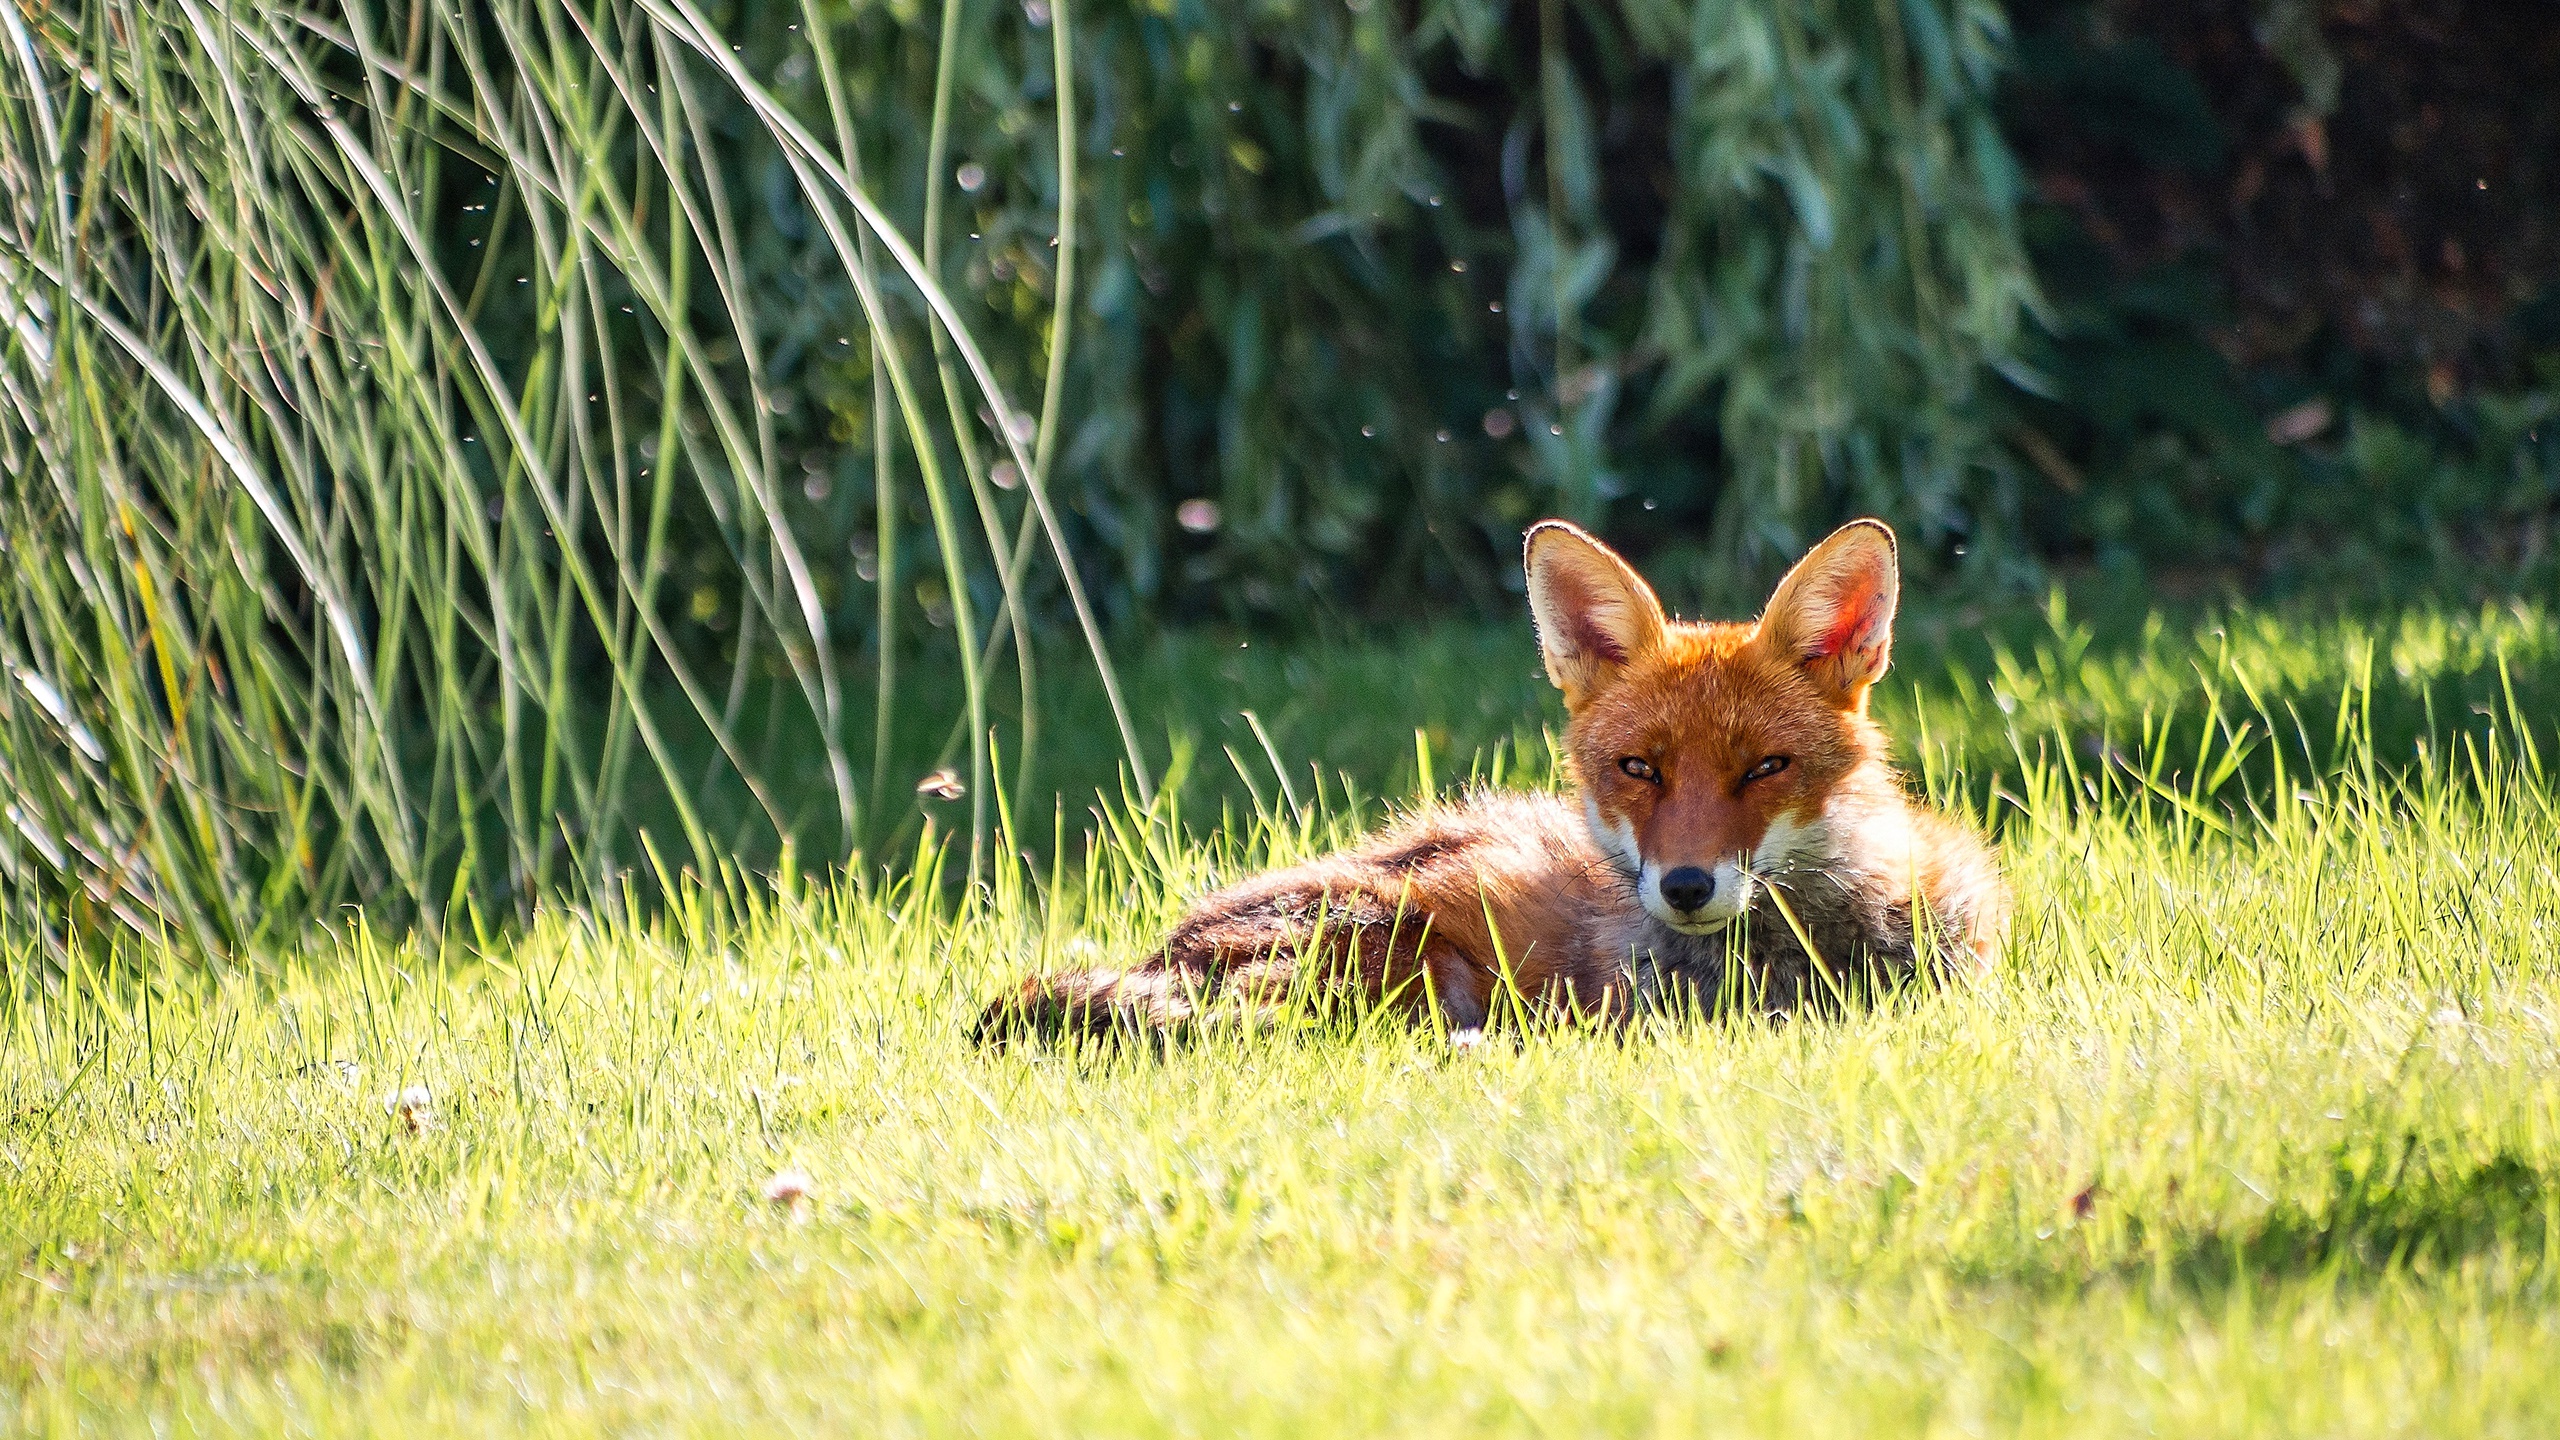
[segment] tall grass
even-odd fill
[[[314,10],[266,1],[84,0],[4,10],[9,57],[0,115],[0,519],[11,571],[0,587],[0,923],[54,955],[127,943],[204,958],[266,947],[341,904],[437,926],[492,921],[554,892],[588,893],[637,867],[715,869],[737,838],[706,797],[743,785],[752,825],[799,845],[802,860],[846,859],[911,817],[913,776],[888,771],[902,587],[919,561],[894,549],[896,511],[922,494],[960,657],[973,858],[989,825],[991,648],[970,597],[992,575],[1027,697],[1033,641],[1018,600],[1036,561],[1061,580],[1126,742],[1134,737],[1047,488],[1071,286],[1056,286],[1051,381],[1036,423],[1001,389],[932,267],[875,201],[818,3],[802,7],[830,113],[804,119],[776,102],[693,0],[508,0],[465,6],[382,0]],[[840,343],[875,379],[867,397],[882,515],[874,688],[854,683],[840,606],[783,507],[771,318],[742,248],[740,166],[776,162],[857,291],[865,329]],[[683,641],[671,530],[715,527],[741,601],[723,655]],[[777,790],[741,706],[770,675],[825,749],[816,792]],[[976,424],[1027,480],[1016,503],[988,487]],[[881,746],[865,771],[843,747],[864,705]],[[1060,3],[1058,117],[1065,155],[1074,131]],[[637,839],[640,815],[667,816],[653,847]]]
[[[1402,1023],[1217,1031],[1163,1052],[980,1051],[965,1036],[977,1003],[1021,969],[1130,955],[1217,878],[1320,849],[1375,809],[1262,771],[1259,799],[1188,844],[1169,798],[1022,838],[1068,857],[976,890],[934,884],[688,887],[663,908],[556,910],[486,953],[354,931],[283,973],[150,987],[82,967],[62,985],[0,987],[0,1421],[36,1434],[880,1430],[925,1434],[1688,1434],[2360,1436],[2552,1433],[2560,1230],[2560,818],[2547,766],[2548,709],[2448,713],[2423,753],[2383,744],[2372,721],[2406,709],[2428,658],[2369,666],[2321,632],[2232,617],[2225,655],[2172,635],[2084,671],[2066,633],[2014,647],[2017,674],[2109,678],[2002,711],[1949,706],[1925,640],[1888,685],[1903,716],[1925,689],[1951,754],[2077,755],[2084,722],[2126,738],[2122,764],[2010,763],[1996,804],[2020,913],[2003,973],[1846,1013],[1642,1026],[1629,1036],[1512,1031],[1464,1054]],[[2234,760],[2288,715],[2273,673],[2344,698],[2322,764],[2277,775]],[[1492,668],[1479,654],[1414,647],[1319,665],[1319,683],[1359,684],[1394,659],[1421,666],[1434,704]],[[2149,677],[2181,667],[2222,696],[2168,741],[2140,727]],[[1386,702],[1353,771],[1374,786],[1400,762]],[[2545,657],[2514,693],[2549,693],[2548,615],[2500,642]],[[1992,777],[1946,769],[1931,783],[1953,797]],[[765,1198],[783,1171],[806,1178],[798,1203]]]

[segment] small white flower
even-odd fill
[[[385,1097],[386,1110],[399,1118],[406,1129],[413,1134],[432,1127],[434,1123],[432,1094],[425,1085],[412,1085]]]
[[[763,1195],[767,1202],[781,1208],[794,1211],[807,1202],[812,1186],[810,1178],[804,1171],[794,1167],[778,1171],[764,1184]]]

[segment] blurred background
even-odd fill
[[[902,863],[941,835],[987,857],[1103,788],[1148,811],[1205,745],[1297,756],[1346,730],[1402,738],[1453,705],[1533,770],[1544,715],[1519,612],[1518,533],[1551,513],[1596,526],[1689,610],[1746,612],[1804,543],[1854,514],[1899,527],[1920,627],[1956,646],[2011,614],[2058,627],[2065,592],[2120,608],[2179,598],[2547,595],[2560,496],[2560,18],[2542,6],[2411,0],[739,0],[356,1],[334,16],[273,5],[81,0],[8,14],[0,281],[10,583],[0,595],[0,877],[11,934],[52,954],[148,936],[210,956],[257,951],[351,904],[388,923],[494,924],[539,901],[730,869]],[[1248,709],[1298,705],[1279,743]]]
[[[1841,517],[1876,512],[1903,528],[1914,564],[2011,585],[2057,565],[2278,588],[2371,577],[2376,566],[2520,571],[2542,552],[2560,443],[2544,424],[2560,373],[2558,20],[2542,7],[2385,0],[2094,0],[2090,3],[1330,3],[1089,7],[1078,17],[1083,313],[1056,479],[1097,594],[1115,617],[1296,627],[1319,617],[1507,606],[1521,525],[1551,513],[1595,523],[1648,561],[1742,567],[1732,599],[1753,600],[1768,570]],[[1056,274],[1051,54],[1040,5],[963,4],[942,272],[1019,393],[1033,394]],[[826,492],[803,521],[854,544],[876,530],[861,419],[875,412],[861,365],[813,363],[855,308],[781,175],[758,185],[759,281],[794,300],[811,359],[774,368],[797,401],[788,437]],[[884,204],[920,222],[936,13],[861,9],[842,40]],[[778,17],[745,5],[730,28],[783,99],[815,112],[818,81]]]

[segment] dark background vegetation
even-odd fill
[[[2521,583],[2543,563],[2560,486],[2560,237],[2553,228],[2560,20],[2545,7],[2444,0],[2015,0],[2006,13],[1983,4],[1342,3],[1184,4],[1081,6],[1086,291],[1061,476],[1095,586],[1118,617],[1273,625],[1508,607],[1518,527],[1543,513],[1575,514],[1715,598],[1741,604],[1793,546],[1853,512],[1901,523],[1914,569],[2022,590],[2090,564],[2166,586],[2284,591],[2422,574],[2492,589]],[[947,275],[969,291],[1018,392],[1036,392],[1056,205],[1042,8],[966,0]],[[793,381],[811,527],[834,536],[846,630],[870,624],[869,378],[849,309],[786,185],[751,219],[807,345]],[[932,12],[857,6],[842,45],[880,124],[864,131],[903,215],[922,212],[919,129],[931,88]],[[770,45],[780,91],[809,83],[781,6],[746,0],[730,28]],[[706,550],[697,607],[708,632],[734,607]],[[924,579],[912,614],[930,624],[940,581]]]
[[[2560,232],[2554,231],[2560,116],[2547,101],[2560,74],[2560,17],[2546,7],[2437,0],[2111,0],[2097,4],[2024,0],[2013,7],[2019,58],[2002,95],[2002,124],[2035,188],[2024,219],[2051,323],[2023,331],[2024,355],[2057,381],[2049,398],[2006,394],[2012,448],[2043,475],[2024,536],[2040,553],[2164,569],[2229,566],[2254,583],[2283,587],[2417,565],[2510,582],[2545,556],[2555,497],[2554,387],[2560,387]]]

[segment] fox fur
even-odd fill
[[[1163,1031],[1222,1014],[1266,1013],[1295,993],[1389,1004],[1471,1036],[1507,993],[1544,1015],[1617,1024],[1648,1008],[1717,1010],[1738,1003],[1777,1012],[1923,973],[1979,973],[1997,964],[2009,895],[1990,849],[1969,829],[1911,800],[1888,762],[1886,739],[1868,716],[1868,693],[1888,667],[1899,570],[1892,531],[1874,520],[1850,524],[1815,547],[1784,577],[1757,621],[1692,623],[1669,619],[1642,577],[1594,537],[1553,519],[1530,529],[1524,546],[1531,604],[1546,670],[1565,697],[1571,794],[1480,792],[1418,809],[1348,849],[1211,893],[1148,955],[1129,967],[1034,976],[987,1007],[981,1036]]]

